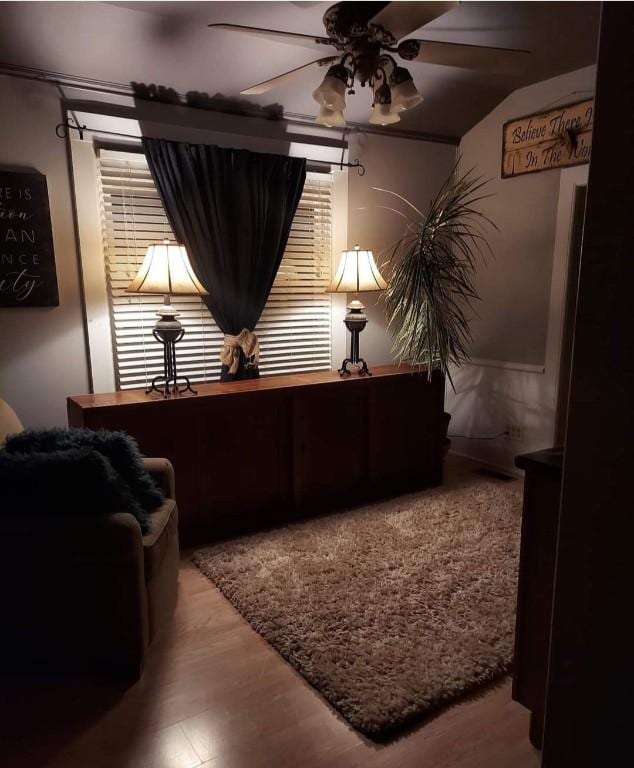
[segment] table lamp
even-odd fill
[[[182,245],[170,244],[169,240],[164,240],[161,244],[149,244],[142,264],[136,276],[125,290],[130,293],[164,294],[164,303],[156,313],[159,318],[153,330],[154,337],[164,346],[164,372],[156,376],[146,390],[146,394],[156,390],[166,398],[189,391],[196,395],[187,376],[179,376],[177,372],[175,344],[184,336],[185,330],[177,318],[179,314],[171,304],[171,295],[207,295],[207,292],[196,276],[190,264],[188,254]],[[179,379],[184,383],[179,386]]]
[[[327,290],[331,292],[343,293],[379,291],[384,289],[388,286],[380,273],[371,250],[361,250],[357,244],[354,249],[343,251],[336,273]],[[364,312],[365,307],[359,299],[354,299],[347,306],[347,312],[344,322],[351,335],[351,343],[350,356],[345,358],[338,372],[342,376],[349,374],[348,365],[354,365],[359,367],[359,375],[371,375],[366,362],[359,354],[359,335],[367,323],[367,318]]]

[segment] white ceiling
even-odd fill
[[[328,49],[271,41],[245,34],[207,29],[208,22],[226,22],[323,35],[322,15],[331,3],[313,2],[39,2],[0,2],[0,62],[128,84],[132,81],[164,85],[182,93],[193,91],[236,97],[246,87],[327,54]],[[400,128],[441,135],[461,136],[515,88],[594,63],[600,4],[592,2],[494,3],[466,2],[407,37],[529,49],[533,53],[530,69],[521,80],[499,75],[484,75],[455,68],[416,63],[407,65],[425,99],[421,105],[403,116]],[[259,105],[280,104],[289,112],[314,115],[317,107],[310,96],[324,72],[310,71],[300,74],[292,83],[250,100]],[[358,88],[356,96],[348,97],[347,119],[362,123],[367,122],[370,100],[369,90]]]

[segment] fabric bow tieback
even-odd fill
[[[231,335],[225,335],[224,340],[224,346],[220,354],[221,363],[229,368],[228,372],[233,375],[237,373],[240,359],[241,350],[246,360],[245,368],[257,368],[259,363],[259,342],[257,336],[251,331],[245,328],[237,336]]]

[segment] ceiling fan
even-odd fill
[[[244,32],[277,40],[307,45],[313,47],[323,45],[335,48],[339,53],[321,58],[240,91],[244,95],[263,94],[307,69],[329,68],[321,84],[313,93],[313,97],[321,107],[315,121],[329,127],[345,126],[345,94],[354,94],[355,80],[362,86],[368,85],[374,91],[370,123],[386,125],[400,121],[400,112],[415,106],[423,100],[408,70],[396,61],[393,54],[405,60],[495,72],[516,72],[525,65],[530,53],[523,50],[416,39],[401,39],[407,35],[457,6],[458,2],[339,2],[327,9],[323,17],[326,36],[311,35],[232,24],[215,23],[207,25],[212,28]]]

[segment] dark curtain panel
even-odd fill
[[[231,374],[231,366],[223,363],[221,381],[257,377],[257,344],[250,332],[254,330],[268,297],[287,243],[291,225],[303,189],[306,172],[306,159],[143,137],[143,145],[150,169],[176,237],[186,248],[196,274],[209,293],[204,299],[214,319],[239,357],[237,369]]]

